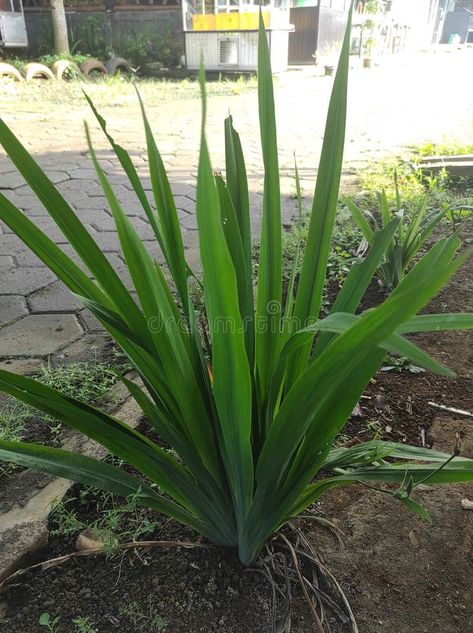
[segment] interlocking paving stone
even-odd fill
[[[105,212],[99,213],[93,211],[93,217],[88,222],[95,232],[101,233],[102,232],[116,232],[116,225],[114,219]],[[129,218],[131,223],[134,227],[141,239],[146,240],[154,239],[154,233],[152,228],[147,219],[135,216],[130,216]],[[81,217],[83,220],[87,217],[84,213]]]
[[[57,281],[47,287],[33,293],[27,298],[27,303],[31,313],[51,313],[76,312],[83,307],[81,303],[61,281]]]
[[[25,184],[25,180],[23,178],[19,173],[15,172],[10,172],[8,173],[0,174],[0,189],[15,189]]]
[[[75,209],[84,211],[103,210],[108,208],[108,204],[106,198],[102,196],[97,196],[91,197],[84,193],[79,192],[73,194],[66,197],[70,205]]]
[[[87,310],[83,310],[78,313],[78,317],[80,322],[83,326],[85,331],[89,333],[93,333],[102,332],[104,329],[100,323],[93,314],[92,314]]]
[[[58,227],[54,221],[49,217],[42,217],[38,218],[35,218],[34,222],[40,231],[45,234],[51,239],[58,244],[65,243],[67,242],[67,240],[62,232]],[[14,234],[8,227],[6,234]]]
[[[1,242],[2,255],[14,255],[19,252],[25,251],[27,248],[21,240],[15,235],[10,233],[3,232],[0,238]],[[5,229],[5,224],[1,226]]]
[[[43,360],[37,358],[17,359],[13,358],[0,361],[0,369],[23,375],[29,375],[34,373],[38,371],[44,364]]]
[[[30,315],[0,329],[0,357],[15,357],[44,356],[54,353],[61,348],[79,338],[83,333],[75,316],[68,314],[49,314],[45,315]]]
[[[14,265],[14,261],[13,256],[4,255],[0,255],[0,268],[9,268]]]
[[[106,232],[95,232],[94,239],[99,246],[103,252],[109,253],[110,252],[114,253],[121,252],[121,248],[119,239],[117,233],[114,231],[110,231]]]
[[[99,183],[91,179],[69,179],[59,184],[58,187],[59,191],[67,198],[68,194],[72,195],[76,192],[84,193],[89,196],[103,196],[103,191]]]
[[[181,226],[189,230],[197,230],[197,220],[195,215],[188,214],[184,211],[178,210],[178,214]]]
[[[0,327],[27,314],[27,309],[24,297],[13,295],[5,296],[0,298]]]
[[[0,271],[0,295],[21,295],[25,296],[50,284],[56,279],[55,275],[46,268],[13,268],[6,270]]]
[[[103,360],[110,359],[112,355],[112,346],[110,337],[108,334],[96,332],[98,333],[86,333],[79,339],[63,348],[54,354],[54,358],[58,363],[62,364],[80,362],[95,362],[98,360]]]
[[[43,262],[31,251],[27,250],[16,254],[12,258],[14,261],[16,266],[20,268],[33,268],[35,267],[40,268],[44,268]]]

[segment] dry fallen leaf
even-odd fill
[[[76,543],[76,547],[77,551],[92,550],[103,550],[103,543],[99,540],[96,537],[90,530],[86,530],[77,537]]]

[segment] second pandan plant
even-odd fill
[[[345,197],[344,202],[367,242],[372,247],[377,235],[393,221],[397,219],[397,227],[386,248],[378,268],[379,279],[386,288],[392,288],[400,284],[418,254],[426,245],[434,230],[450,210],[447,206],[440,210],[430,211],[427,196],[423,196],[408,209],[403,206],[396,173],[394,172],[395,202],[391,205],[384,189],[380,192],[376,192],[378,207],[374,213],[360,206],[351,198]]]
[[[355,314],[402,221],[395,216],[370,237],[370,249],[364,260],[353,265],[328,317],[320,317],[330,244],[337,207],[345,133],[350,34],[349,20],[331,97],[307,241],[297,288],[292,274],[284,304],[282,298],[281,202],[274,99],[268,46],[264,26],[260,18],[258,61],[259,116],[264,168],[264,190],[257,287],[253,287],[248,183],[240,140],[230,117],[225,120],[226,180],[212,170],[205,134],[206,102],[204,72],[200,71],[202,98],[202,126],[196,204],[208,337],[202,336],[189,290],[191,271],[187,263],[173,194],[144,109],[143,116],[154,204],[149,201],[128,153],[113,139],[91,102],[92,110],[125,171],[162,249],[172,281],[146,250],[99,164],[86,128],[90,154],[113,217],[136,296],[129,291],[73,210],[3,121],[0,125],[0,143],[83,262],[78,265],[5,196],[0,194],[0,217],[90,310],[120,346],[140,376],[143,387],[124,379],[129,391],[161,439],[158,444],[122,420],[27,377],[0,370],[0,390],[40,410],[88,436],[143,474],[139,478],[109,463],[57,448],[13,441],[0,441],[0,459],[74,480],[138,502],[185,524],[217,545],[235,548],[243,565],[251,564],[274,534],[331,489],[357,482],[377,482],[399,502],[427,516],[411,495],[418,485],[473,481],[473,461],[453,454],[374,440],[351,447],[334,447],[334,441],[387,353],[409,358],[415,364],[447,377],[454,374],[407,338],[411,333],[473,327],[473,314],[417,315],[460,268],[472,251],[457,253],[460,243],[456,236],[442,239],[418,262],[383,303],[360,314]]]

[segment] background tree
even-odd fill
[[[70,53],[66,17],[64,5],[64,0],[51,0],[51,5],[52,23],[54,38],[54,52],[58,55]]]

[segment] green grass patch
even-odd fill
[[[445,139],[437,143],[429,141],[415,147],[415,154],[421,157],[432,156],[448,156],[473,154],[473,142],[465,142],[464,140],[456,139]]]
[[[116,107],[136,106],[136,97],[135,84],[139,89],[141,94],[149,106],[160,104],[170,101],[175,102],[186,100],[198,99],[199,95],[198,81],[192,77],[178,80],[166,79],[141,78],[134,76],[115,75],[97,79],[74,78],[69,81],[54,82],[50,81],[35,81],[18,83],[8,82],[8,90],[2,95],[3,103],[10,112],[17,105],[34,103],[34,112],[49,112],[52,106],[77,106],[78,102],[83,104],[83,88],[89,94],[97,106],[108,107],[112,105]],[[256,90],[256,78],[252,76],[241,76],[235,79],[222,76],[208,83],[208,95],[213,96],[233,96]],[[26,60],[7,60],[21,70]]]
[[[110,389],[119,379],[119,373],[109,365],[98,363],[76,363],[59,366],[46,365],[37,372],[35,378],[44,385],[57,388],[68,396],[89,404],[99,403],[110,406],[114,405],[109,396]],[[0,408],[0,440],[19,441],[23,438],[28,426],[28,421],[34,418],[39,419],[48,424],[53,431],[53,436],[59,435],[61,426],[56,420],[25,404],[8,397]]]

